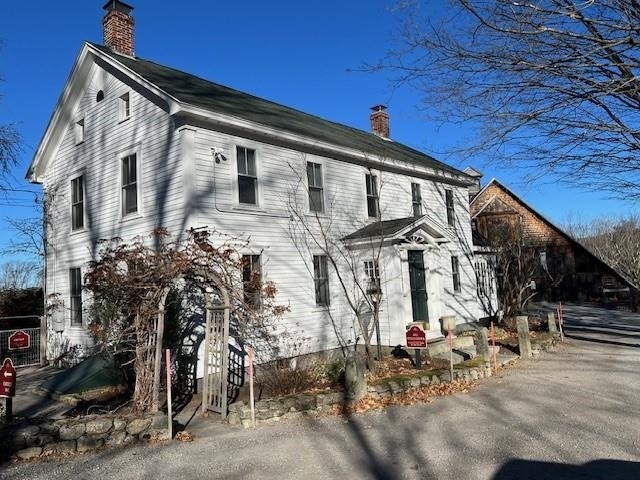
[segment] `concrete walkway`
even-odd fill
[[[566,307],[567,342],[555,351],[544,353],[537,360],[524,361],[483,382],[468,393],[439,398],[429,404],[391,408],[345,418],[329,417],[244,430],[202,420],[198,424],[193,442],[146,445],[60,460],[12,465],[0,472],[1,479],[279,479],[471,479],[476,480],[537,479],[597,479],[637,480],[640,476],[640,316],[604,310]]]

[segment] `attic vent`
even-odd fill
[[[103,90],[99,90],[97,93],[96,98],[96,103],[97,103],[101,102],[104,98],[104,94]]]
[[[411,243],[419,244],[423,244],[425,242],[425,238],[422,236],[418,234],[414,234],[408,237],[408,241]]]

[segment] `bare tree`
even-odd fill
[[[326,301],[320,299],[319,304],[323,305],[330,320],[339,344],[346,356],[348,346],[353,340],[355,344],[361,341],[364,345],[368,369],[372,369],[374,356],[372,345],[373,336],[379,333],[382,296],[382,287],[380,279],[380,264],[383,238],[380,231],[374,228],[364,237],[360,238],[357,246],[345,239],[348,232],[343,231],[343,221],[349,218],[348,225],[353,226],[353,213],[339,208],[333,198],[328,198],[328,204],[320,208],[308,208],[314,202],[320,202],[313,199],[313,192],[309,190],[308,173],[301,173],[300,165],[289,164],[290,170],[294,173],[295,182],[291,187],[287,201],[287,207],[290,215],[289,236],[299,253],[311,277],[316,279],[319,266],[311,263],[315,255],[320,254],[326,261],[337,284],[341,299],[347,305],[347,312],[334,310]],[[379,224],[381,217],[379,198],[383,183],[380,172],[371,172],[376,193],[369,198],[375,203],[370,206]],[[322,295],[318,290],[322,285],[316,284],[316,296]],[[350,332],[355,332],[355,339],[347,338]],[[380,339],[378,338],[378,357],[380,357]],[[346,321],[350,328],[345,328],[345,318],[352,319]]]
[[[41,286],[41,267],[38,262],[34,262],[18,260],[4,262],[0,268],[0,290],[19,290]]]
[[[481,132],[463,151],[470,155],[484,153],[489,158],[514,162],[519,168],[529,166],[533,176],[551,171],[568,181],[595,189],[605,189],[625,198],[640,196],[640,127],[637,120],[640,109],[640,3],[636,0],[535,0],[522,2],[511,0],[450,0],[450,6],[439,10],[437,17],[428,15],[434,11],[431,1],[402,2],[403,25],[398,44],[376,67],[393,70],[397,83],[409,83],[424,93],[424,109],[438,121],[465,122]]]
[[[533,279],[539,267],[539,261],[537,248],[526,245],[523,230],[519,221],[505,221],[494,224],[488,242],[493,253],[494,253],[498,299],[499,304],[505,318],[511,317],[517,314],[537,293],[532,284]],[[518,220],[517,217],[509,220]]]
[[[598,218],[588,221],[582,221],[575,219],[569,220],[566,226],[568,232],[594,254],[636,285],[640,284],[640,234],[640,217],[636,214],[629,214],[616,218],[606,217]]]
[[[4,194],[9,187],[9,183],[7,179],[9,179],[10,169],[15,165],[20,141],[20,137],[14,125],[8,124],[0,124],[0,192]],[[0,48],[2,47],[2,43],[0,40]],[[0,82],[2,79],[0,76]]]

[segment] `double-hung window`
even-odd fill
[[[309,211],[321,213],[324,212],[324,202],[323,195],[324,197],[322,174],[322,165],[317,163],[307,162],[307,173],[309,205]]]
[[[454,202],[453,191],[448,189],[445,192],[445,199],[446,209],[447,221],[450,226],[455,226],[455,219]]]
[[[377,218],[379,215],[379,203],[377,181],[377,176],[370,174],[366,174],[365,180],[366,182],[366,189],[367,211],[369,217]]]
[[[460,269],[459,264],[459,260],[457,256],[451,256],[451,262],[452,274],[453,288],[454,292],[461,292]]]
[[[72,230],[78,230],[84,228],[84,185],[83,176],[79,176],[71,180],[71,224]]]
[[[236,146],[237,162],[238,186],[238,200],[240,204],[257,205],[258,192],[258,188],[255,150],[244,147]]]
[[[82,285],[81,268],[70,268],[69,271],[70,299],[70,305],[71,325],[82,325]]]
[[[414,218],[422,215],[422,200],[420,188],[420,184],[415,183],[411,183],[412,205],[412,210]]]
[[[122,185],[121,190],[122,216],[124,217],[130,214],[138,212],[138,191],[137,158],[136,152],[126,156],[121,159],[121,171]]]
[[[379,265],[377,260],[370,260],[364,262],[364,267],[367,280],[367,293],[375,293],[380,291],[380,280]]]
[[[262,278],[261,259],[261,255],[242,255],[242,276],[244,299],[246,305],[255,309],[260,309],[261,305],[261,296]]]
[[[326,306],[330,305],[328,269],[327,255],[313,255],[314,276],[315,296],[316,305],[322,306]]]

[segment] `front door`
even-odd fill
[[[413,320],[415,322],[428,322],[427,296],[424,263],[423,250],[408,250],[408,257],[409,271]]]

